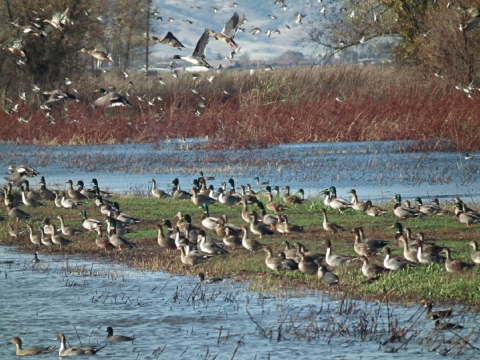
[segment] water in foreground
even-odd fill
[[[40,256],[41,263],[32,264],[33,255],[16,253],[14,248],[0,247],[1,308],[0,359],[15,359],[15,346],[7,343],[15,336],[21,337],[25,347],[59,345],[54,339],[57,332],[64,332],[70,346],[93,344],[104,344],[105,327],[112,326],[116,334],[135,335],[134,343],[114,343],[101,350],[97,356],[107,359],[121,358],[144,359],[178,358],[231,359],[282,359],[294,357],[300,359],[327,357],[383,359],[388,352],[397,351],[394,358],[405,359],[417,356],[424,358],[437,358],[439,353],[471,358],[479,355],[480,341],[478,330],[478,316],[458,309],[448,321],[462,324],[465,329],[433,332],[433,324],[418,305],[410,307],[341,299],[341,294],[328,295],[322,292],[282,293],[250,292],[247,284],[231,282],[227,279],[218,284],[199,285],[198,280],[193,277],[136,271],[119,264],[107,264],[71,256]],[[392,339],[392,328],[396,328],[401,339]],[[52,354],[45,354],[37,358],[53,358]]]

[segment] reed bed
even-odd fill
[[[266,147],[270,144],[337,141],[399,140],[411,139],[417,142],[407,151],[472,151],[480,147],[480,133],[476,116],[480,108],[480,103],[475,93],[471,100],[448,79],[443,80],[417,69],[408,69],[393,65],[299,67],[266,72],[257,70],[252,74],[247,70],[235,70],[216,73],[212,83],[206,79],[209,74],[200,74],[200,81],[194,81],[189,73],[182,73],[177,80],[168,73],[162,73],[164,85],[160,84],[158,77],[151,76],[147,79],[138,74],[125,79],[107,75],[72,79],[80,103],[54,103],[48,117],[39,108],[42,100],[39,94],[30,93],[25,101],[17,99],[16,93],[6,93],[13,101],[5,106],[6,113],[0,114],[0,124],[4,130],[0,135],[0,141],[18,144],[61,145],[110,144],[153,142],[167,138],[204,137],[209,140],[201,147],[211,149],[239,148],[244,149]],[[133,109],[95,109],[90,105],[95,98],[93,90],[100,87],[107,88],[110,84],[120,91],[129,92]],[[18,103],[18,112],[11,110]],[[18,118],[29,119],[21,123]],[[134,86],[127,85],[130,79]]]

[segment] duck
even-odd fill
[[[109,326],[104,330],[107,332],[107,335],[105,339],[106,342],[119,342],[134,341],[134,337],[125,336],[121,335],[113,335],[113,328]]]
[[[85,355],[93,355],[95,354],[102,349],[105,345],[101,347],[89,346],[81,347],[77,347],[67,348],[66,345],[66,339],[64,334],[63,333],[59,333],[58,335],[57,333],[57,340],[59,340],[61,344],[60,347],[59,352],[59,356],[62,357],[70,356]]]
[[[218,219],[219,218],[211,217],[210,218],[208,205],[206,203],[202,204],[202,208],[204,211],[201,223],[203,227],[209,230],[213,230],[217,228],[219,226]]]
[[[42,197],[40,193],[30,190],[29,185],[29,181],[26,179],[22,181],[25,186],[25,189],[24,187],[26,197],[31,200],[38,201],[42,200]]]
[[[432,253],[438,255],[443,249],[443,247],[433,244],[435,243],[430,242],[426,242],[425,239],[423,232],[417,232],[417,237],[413,240],[414,244],[412,247],[417,248],[418,251],[418,248],[415,243],[419,239],[422,245],[422,251]],[[408,230],[408,228],[405,229]]]
[[[305,201],[304,199],[297,196],[293,195],[290,194],[290,187],[287,185],[286,187],[285,185],[283,189],[285,192],[283,196],[283,199],[286,204],[301,204]],[[303,189],[302,192],[303,194]]]
[[[70,227],[65,226],[64,221],[64,219],[62,215],[58,215],[57,218],[58,219],[60,220],[61,226],[60,228],[63,235],[68,236],[73,236],[81,234],[81,231]]]
[[[353,204],[344,199],[340,198],[337,197],[336,193],[336,189],[333,185],[328,189],[326,189],[323,193],[327,196],[324,203],[328,206],[339,211],[339,212],[343,214],[343,211],[353,206]]]
[[[277,271],[281,270],[283,269],[281,259],[278,258],[273,256],[272,248],[268,246],[262,249],[267,253],[267,255],[265,261],[266,266],[272,270]]]
[[[370,216],[375,217],[382,216],[388,213],[389,212],[377,206],[374,206],[370,200],[367,200],[365,203],[367,207],[366,210],[366,214]]]
[[[283,241],[282,244],[283,245],[285,246],[283,253],[284,253],[286,258],[289,259],[293,259],[296,257],[297,253],[297,249],[294,247],[292,247],[288,241]]]
[[[423,204],[423,202],[421,198],[420,197],[416,197],[412,200],[419,204],[416,208],[418,210],[422,213],[426,215],[442,215],[442,211],[440,210],[438,206],[433,205]]]
[[[270,181],[269,180],[265,181],[260,181],[260,177],[257,176],[257,177],[252,178],[257,181],[256,182],[257,186],[269,185],[270,183]]]
[[[211,241],[207,241],[205,232],[204,230],[200,230],[198,235],[198,239],[197,243],[199,247],[199,250],[206,254],[213,255],[229,254],[228,250],[223,249],[223,247],[216,243]]]
[[[303,227],[298,225],[290,224],[287,215],[282,215],[280,220],[276,225],[275,227],[279,233],[285,234],[298,233],[303,232]]]
[[[277,214],[282,211],[288,210],[288,207],[281,204],[277,202],[271,201],[273,200],[271,192],[267,192],[267,199],[266,208],[275,213],[273,214]]]
[[[56,226],[53,224],[50,225],[50,226],[52,230],[51,239],[52,243],[56,245],[59,245],[60,247],[69,245],[73,242],[72,241],[68,239],[57,233]]]
[[[180,179],[176,178],[170,183],[174,185],[174,187],[172,191],[172,197],[179,199],[188,200],[192,197],[192,194],[187,192],[180,189],[179,180]]]
[[[41,196],[47,203],[55,200],[55,194],[46,187],[46,182],[44,176],[42,176],[39,182],[40,186],[40,192],[39,192]]]
[[[93,185],[92,190],[94,192],[98,195],[102,196],[104,198],[108,198],[114,195],[112,192],[107,191],[103,189],[100,189],[98,181],[96,178],[93,178],[90,183]]]
[[[317,263],[313,261],[309,261],[303,252],[299,252],[298,254],[300,258],[300,262],[298,264],[298,270],[303,273],[309,275],[311,275],[317,273],[318,269],[318,265]]]
[[[161,44],[167,45],[179,49],[177,50],[181,50],[181,48],[185,48],[185,46],[174,36],[172,32],[168,31],[165,37],[161,38],[156,36],[150,36],[150,40],[155,41]]]
[[[400,194],[396,194],[394,200],[396,201],[393,212],[395,216],[401,219],[407,220],[407,219],[419,217],[421,214],[418,210],[407,207],[401,205],[401,196]]]
[[[27,227],[29,231],[30,235],[29,236],[31,242],[36,246],[41,244],[41,236],[39,235],[33,234],[33,226],[30,224],[28,224]]]
[[[297,270],[298,268],[298,263],[292,258],[286,258],[285,252],[283,250],[278,256],[279,260],[280,258],[282,269],[285,270]]]
[[[370,257],[371,256],[378,255],[377,250],[376,248],[372,246],[367,243],[362,243],[360,240],[358,229],[355,233],[354,250],[358,255]]]
[[[273,235],[274,231],[272,230],[267,226],[263,224],[259,223],[257,214],[254,210],[252,213],[250,225],[250,230],[253,234],[258,235],[260,239],[265,235]]]
[[[245,190],[246,188],[249,189],[250,189],[250,185],[248,183],[247,186],[241,185],[237,188],[240,190],[240,194],[241,198],[249,204],[258,204],[259,202],[259,200],[257,196],[253,194],[253,191],[249,190],[248,193],[249,191],[248,195]]]
[[[89,218],[87,218],[87,214],[86,210],[83,209],[81,212],[82,217],[83,217],[82,223],[83,229],[84,227],[87,231],[89,233],[93,231],[98,227],[102,226],[102,225],[101,221],[95,219]]]
[[[79,191],[73,188],[73,181],[71,180],[69,180],[66,182],[69,186],[67,190],[67,193],[70,198],[76,201],[88,200],[88,198]]]
[[[198,275],[199,279],[199,282],[203,284],[209,284],[221,282],[223,281],[223,278],[219,277],[212,277],[206,278],[204,273],[200,272]]]
[[[242,240],[238,234],[236,233],[231,234],[231,228],[227,227],[225,229],[225,235],[222,240],[225,245],[229,247],[233,247],[235,248],[239,246],[242,246]]]
[[[21,191],[22,199],[22,201],[25,206],[35,208],[39,206],[44,206],[44,204],[36,200],[28,198],[27,193],[22,184],[20,187]]]
[[[13,207],[11,203],[10,202],[7,206],[7,215],[14,219],[18,224],[19,220],[22,220],[29,219],[30,217],[30,215],[19,208]]]
[[[326,263],[331,267],[336,267],[344,265],[352,262],[356,260],[356,257],[351,256],[339,255],[333,255],[332,252],[332,246],[331,241],[327,239],[323,242],[326,247],[326,251],[325,258]]]
[[[210,35],[208,29],[205,30],[199,39],[193,52],[192,55],[186,56],[175,55],[171,58],[176,59],[182,59],[196,66],[202,66],[208,69],[212,67],[205,59],[205,53],[206,47],[208,43]]]
[[[40,228],[40,232],[41,240],[40,238],[42,245],[43,245],[50,248],[51,247],[54,245],[52,241],[47,237],[46,238],[44,230],[41,226]]]
[[[341,232],[345,231],[345,228],[335,223],[332,223],[328,221],[327,213],[325,209],[321,209],[321,211],[323,215],[323,224],[322,224],[325,231],[335,233]]]
[[[169,198],[172,196],[160,189],[158,189],[157,190],[155,178],[150,181],[152,183],[152,187],[151,192],[152,196],[156,197],[157,198]]]
[[[97,235],[95,239],[95,242],[98,247],[102,249],[106,252],[114,249],[115,247],[109,242],[108,238],[103,237],[102,228],[100,227],[96,227]]]
[[[31,167],[24,165],[15,166],[11,165],[8,169],[9,176],[4,178],[8,181],[12,183],[16,186],[19,187],[27,177],[34,177],[40,174],[39,172]]]
[[[176,243],[175,245],[175,240],[171,238],[164,235],[163,233],[163,229],[162,225],[158,224],[156,226],[158,233],[157,238],[157,242],[159,246],[167,250],[167,254],[168,253],[172,250],[176,250],[177,248]]]
[[[90,49],[82,48],[80,51],[84,53],[88,54],[97,59],[97,60],[104,61],[111,63],[113,62],[113,60],[106,52],[94,49]]]
[[[17,231],[14,227],[13,225],[9,224],[7,227],[9,235],[15,238],[15,240],[17,240],[19,235],[23,233],[23,231],[21,232]]]
[[[121,235],[116,234],[114,233],[114,229],[109,230],[108,238],[109,242],[116,248],[121,252],[123,248],[127,247],[131,249],[137,246],[128,239]]]
[[[435,324],[435,330],[451,330],[458,329],[456,330],[463,329],[463,326],[458,324],[452,323],[444,323],[440,322],[440,317],[437,315],[432,315],[432,317],[431,317]]]
[[[68,199],[64,196],[61,197],[61,200],[58,192],[56,192],[57,198],[56,196],[55,204],[58,208],[57,201],[57,199],[60,199],[60,207],[62,208],[69,209],[73,209],[83,204],[82,202],[72,199]]]
[[[238,203],[243,200],[244,202],[248,203],[248,201],[247,200],[237,196],[235,196],[231,194],[226,194],[223,190],[219,192],[219,195],[218,199],[219,203],[230,206],[236,205]]]
[[[43,93],[42,94],[45,100],[42,105],[44,106],[53,102],[63,101],[67,100],[71,100],[75,102],[79,102],[79,101],[75,95],[62,90],[54,89],[55,90],[47,91],[43,91]]]
[[[96,196],[96,192],[92,190],[86,189],[85,188],[84,182],[82,180],[78,180],[75,185],[76,186],[78,186],[77,191],[84,196],[89,200],[94,199]]]
[[[141,220],[128,214],[124,213],[120,211],[120,206],[118,202],[114,202],[113,204],[115,209],[117,209],[113,211],[114,218],[118,221],[122,222],[125,226],[137,224],[141,222]]]
[[[358,201],[358,197],[355,189],[352,189],[348,192],[351,194],[352,202],[351,200],[352,206],[352,208],[357,211],[364,212],[366,212],[368,205],[366,202],[360,202]]]
[[[471,227],[472,225],[477,223],[480,222],[480,218],[479,216],[464,212],[464,208],[462,203],[458,202],[459,203],[455,203],[456,210],[455,211],[457,221],[461,223],[466,224],[467,227]]]
[[[370,262],[367,256],[362,256],[361,259],[363,261],[362,270],[363,275],[370,279],[370,280],[374,280],[387,271],[386,269],[376,264]]]
[[[445,267],[448,272],[453,272],[466,270],[471,269],[475,266],[474,264],[470,264],[459,260],[453,260],[451,257],[451,250],[448,248],[443,248],[440,252],[441,255],[442,253],[446,255],[445,263]]]
[[[31,261],[35,264],[40,263],[40,259],[38,257],[38,253],[36,250],[34,253],[34,259]]]
[[[392,271],[396,271],[405,269],[410,267],[414,267],[415,263],[410,262],[410,261],[397,258],[392,258],[391,255],[391,250],[389,247],[385,247],[383,250],[386,254],[383,264],[384,268],[385,268]]]
[[[209,35],[216,39],[221,41],[228,45],[234,51],[238,51],[238,45],[235,43],[234,38],[239,28],[245,20],[245,15],[239,16],[236,11],[226,24],[220,33],[218,33],[212,30],[209,30]]]
[[[55,351],[56,346],[46,347],[35,347],[26,349],[22,349],[22,342],[20,338],[19,337],[16,337],[12,338],[11,343],[16,345],[16,355],[19,356],[27,356],[48,353]]]
[[[423,300],[419,303],[423,304],[427,311],[426,318],[430,318],[435,315],[443,319],[451,316],[453,312],[453,308],[442,310],[437,310],[433,311],[433,304],[424,300]]]
[[[200,229],[196,226],[192,225],[192,220],[190,215],[189,214],[185,214],[184,217],[185,222],[185,226],[183,230],[185,232],[185,236],[189,238],[193,239],[198,237],[198,232]]]
[[[479,216],[479,214],[475,210],[471,208],[457,196],[453,198],[454,204],[459,203],[461,203],[464,212],[475,216]],[[458,209],[455,210],[458,211]]]
[[[120,235],[122,236],[132,232],[130,229],[128,229],[124,223],[120,221],[118,221],[114,218],[110,216],[107,216],[107,221],[106,219],[107,225],[107,234],[112,230],[113,230],[115,234]]]
[[[246,201],[242,200],[238,202],[238,205],[242,205],[243,207],[241,214],[242,219],[247,223],[250,224],[250,223],[252,219],[252,212],[249,211],[248,208]],[[263,208],[259,205],[259,206],[261,209]]]
[[[445,258],[434,254],[432,253],[424,252],[422,248],[422,241],[420,240],[416,240],[416,244],[418,248],[417,252],[417,256],[418,262],[422,264],[439,263],[443,263],[445,262]]]
[[[225,214],[218,218],[217,223],[218,221],[218,226],[215,230],[216,234],[220,237],[224,237],[226,233],[226,229],[228,228],[231,235],[234,234],[239,235],[241,232],[241,228],[236,226],[235,225],[230,223],[226,223],[227,215]]]
[[[319,279],[321,279],[327,284],[331,286],[333,285],[337,285],[339,282],[339,277],[335,274],[329,270],[328,270],[326,266],[322,265],[320,266],[319,266],[317,275]]]
[[[108,92],[102,88],[98,88],[93,91],[102,95],[101,97],[96,99],[93,104],[94,107],[104,107],[109,108],[114,107],[131,108],[132,106],[130,102],[124,97],[118,93],[114,91]]]
[[[195,252],[189,252],[187,256],[185,249],[183,246],[179,246],[178,245],[177,250],[181,252],[181,261],[183,264],[193,266],[204,263],[208,260],[208,256]]]
[[[478,245],[477,241],[473,241],[468,244],[473,248],[471,255],[471,260],[476,264],[480,264],[480,251],[478,251]]]
[[[389,244],[389,240],[379,239],[369,238],[365,238],[364,233],[363,227],[357,227],[352,230],[352,232],[358,234],[359,237],[361,242],[367,244],[372,248],[377,250],[381,249]]]
[[[404,258],[409,261],[413,263],[418,263],[418,261],[417,254],[418,250],[412,249],[410,249],[408,241],[407,241],[402,238],[398,240],[400,245],[403,244],[404,251],[403,254]]]
[[[200,207],[204,204],[210,205],[216,203],[216,200],[212,198],[208,195],[199,193],[198,189],[196,187],[192,187],[191,189],[192,195],[190,199],[195,205]],[[220,196],[219,199],[219,203],[223,203]]]
[[[262,249],[262,244],[256,240],[248,238],[248,228],[245,224],[244,226],[242,226],[243,235],[242,240],[242,246],[251,252],[257,251],[261,249]]]
[[[440,205],[439,199],[438,198],[434,198],[432,201],[433,205],[437,210],[437,215],[447,215],[451,213],[449,210],[443,209]]]

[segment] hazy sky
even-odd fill
[[[326,2],[321,3],[317,0],[284,0],[287,7],[285,11],[282,10],[282,4],[274,4],[274,0],[236,0],[237,7],[232,6],[233,1],[223,0],[185,0],[181,1],[175,0],[153,1],[152,10],[157,8],[164,21],[152,20],[152,33],[163,37],[169,30],[187,47],[180,52],[174,48],[157,44],[152,50],[159,53],[163,56],[170,56],[176,54],[188,54],[192,52],[198,40],[205,28],[220,32],[233,13],[245,14],[247,22],[242,25],[246,31],[237,33],[235,40],[241,48],[241,52],[248,52],[251,60],[257,60],[274,59],[287,50],[295,50],[308,54],[316,51],[309,45],[298,44],[301,26],[295,22],[295,13],[300,12],[307,15],[303,20],[304,23],[320,16],[319,10]],[[207,48],[207,59],[213,59],[217,52],[227,57],[230,49],[226,44],[211,38]],[[269,28],[273,30],[277,29],[281,31],[281,35],[275,34],[268,38],[265,33]],[[262,32],[254,36],[248,31],[253,27],[260,27]],[[211,12],[211,7],[219,8],[216,13]],[[171,16],[175,21],[166,21]],[[290,26],[290,30],[284,28],[286,24]],[[203,6],[199,10],[193,6]],[[181,20],[191,20],[192,24]],[[269,15],[277,16],[273,20]]]

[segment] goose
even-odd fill
[[[100,88],[93,91],[97,93],[104,95],[95,100],[93,104],[94,107],[105,107],[109,108],[114,107],[131,108],[132,106],[128,100],[124,97],[115,91],[109,92],[102,88]]]
[[[471,227],[472,225],[477,223],[480,222],[480,217],[476,215],[474,215],[470,213],[464,212],[464,210],[463,203],[457,202],[459,203],[455,203],[456,210],[455,211],[457,221],[461,223],[466,224],[467,227]]]
[[[333,255],[332,252],[332,246],[331,241],[327,239],[327,240],[324,241],[324,246],[325,244],[326,248],[325,260],[328,266],[335,267],[344,265],[356,260],[356,258],[352,256],[337,255]]]
[[[82,210],[81,212],[82,218],[83,216],[82,224],[83,228],[84,228],[89,231],[87,232],[89,233],[93,231],[98,227],[102,226],[102,225],[100,221],[95,219],[87,218],[87,215],[86,210]]]
[[[272,270],[277,271],[283,269],[281,259],[274,257],[273,258],[273,253],[271,248],[268,246],[263,249],[267,254],[265,261],[266,266]]]
[[[377,206],[374,206],[370,200],[367,200],[365,203],[367,207],[366,211],[367,215],[374,217],[376,217],[384,215],[388,213],[389,212]]]
[[[209,30],[205,28],[205,30],[198,41],[196,46],[192,54],[193,55],[185,56],[175,55],[171,58],[176,59],[182,59],[191,63],[196,66],[205,66],[208,70],[211,66],[205,59],[205,52],[209,39]]]
[[[326,268],[328,267],[321,265],[323,266],[319,266],[317,275],[319,279],[321,279],[327,284],[331,286],[331,285],[335,285],[339,283],[339,277],[335,274]]]
[[[213,230],[217,228],[219,226],[218,219],[219,218],[211,217],[210,218],[208,205],[205,203],[201,205],[204,211],[201,222],[202,226],[209,230]]]
[[[480,264],[480,251],[478,251],[478,246],[477,241],[473,241],[468,244],[473,248],[471,255],[471,260],[476,264]]]
[[[172,195],[168,194],[162,190],[156,188],[156,181],[153,179],[150,181],[152,184],[151,194],[155,197],[158,198],[170,198],[171,196]]]
[[[321,209],[321,211],[323,215],[323,224],[322,224],[325,231],[336,233],[345,231],[345,228],[335,223],[332,223],[328,221],[327,213],[325,209]]]
[[[96,244],[99,248],[104,249],[105,252],[112,250],[115,248],[109,241],[108,238],[103,237],[102,230],[101,226],[96,228],[97,234],[95,241]]]
[[[56,347],[55,346],[47,347],[35,347],[26,349],[22,349],[22,342],[20,338],[19,337],[16,337],[12,338],[11,343],[16,345],[16,355],[19,356],[25,356],[36,355],[45,353],[49,353],[54,351]]]
[[[125,336],[121,335],[113,335],[113,328],[109,326],[110,327],[106,327],[105,331],[107,332],[107,337],[106,335],[105,341],[110,342],[121,342],[132,341],[133,343],[134,337]]]
[[[72,236],[81,234],[81,231],[70,227],[65,226],[64,221],[64,219],[62,215],[58,215],[57,218],[58,219],[60,220],[61,226],[61,231],[63,235],[68,236]]]
[[[448,272],[453,272],[467,270],[472,268],[476,265],[460,261],[461,260],[453,260],[451,257],[451,250],[448,248],[443,248],[440,252],[440,253],[444,253],[446,256],[445,263],[445,267]]]
[[[333,185],[331,187],[323,192],[327,197],[326,196],[325,204],[333,209],[335,209],[339,211],[339,212],[343,214],[343,211],[353,206],[352,203],[351,203],[344,199],[340,198],[337,197],[336,193],[336,189]]]
[[[108,235],[108,239],[111,244],[121,252],[123,246],[123,248],[127,247],[131,249],[137,246],[124,236],[115,234],[113,229],[111,229]]]
[[[233,15],[225,25],[220,34],[212,30],[209,30],[209,35],[216,39],[221,41],[228,45],[232,50],[237,51],[239,46],[235,43],[234,38],[239,28],[245,20],[245,15],[239,16],[236,11]]]
[[[242,242],[242,246],[251,252],[257,251],[261,249],[262,248],[262,244],[256,240],[248,238],[248,228],[245,224],[244,226],[242,226],[243,233]]]
[[[181,50],[181,48],[185,48],[185,46],[171,33],[173,32],[168,31],[166,36],[162,38],[155,36],[150,36],[150,40],[155,41],[161,44],[167,45],[179,49],[177,50]]]
[[[386,254],[383,264],[384,268],[385,268],[392,271],[396,271],[405,269],[409,267],[414,267],[415,263],[410,262],[410,261],[391,257],[391,250],[389,247],[385,247],[383,250]]]
[[[102,349],[105,345],[101,347],[89,346],[81,347],[77,347],[67,348],[66,345],[66,339],[64,334],[60,333],[58,334],[57,335],[57,340],[59,340],[61,345],[60,344],[59,355],[61,357],[71,356],[84,355],[93,355],[95,354]]]
[[[274,231],[270,229],[270,228],[263,224],[259,223],[257,214],[254,210],[252,213],[250,225],[250,230],[253,234],[258,235],[260,239],[265,235],[270,235],[274,234]]]

